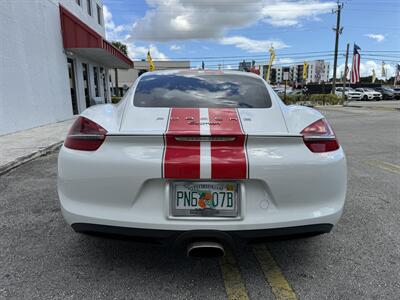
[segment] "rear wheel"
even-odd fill
[[[368,96],[366,95],[364,95],[363,100],[367,101],[368,100]]]

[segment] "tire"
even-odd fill
[[[366,95],[364,95],[363,99],[364,101],[368,101],[368,96]]]

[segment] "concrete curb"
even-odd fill
[[[400,108],[394,108],[378,106],[365,106],[349,105],[343,105],[343,107],[360,108],[376,110],[387,111],[400,111]]]
[[[64,141],[59,141],[48,146],[44,147],[26,155],[19,157],[13,161],[1,166],[0,167],[0,175],[2,175],[19,166],[37,158],[43,156],[47,155],[56,151],[60,148]]]

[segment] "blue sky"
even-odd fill
[[[103,0],[105,6],[104,11],[108,39],[121,41],[128,45],[130,56],[134,59],[143,59],[149,48],[154,59],[191,59],[193,67],[199,66],[204,59],[206,67],[215,68],[220,64],[227,68],[237,68],[238,61],[255,59],[257,63],[268,59],[268,49],[271,44],[276,48],[277,64],[285,64],[307,60],[322,59],[331,61],[334,44],[334,33],[332,29],[335,25],[336,16],[330,12],[337,3],[330,1],[304,0],[300,1],[253,0]],[[350,0],[344,2],[341,24],[344,28],[340,41],[340,50],[344,50],[347,42],[351,43],[350,52],[352,52],[352,43],[356,42],[362,49],[362,75],[369,75],[375,68],[379,78],[382,60],[385,61],[389,74],[393,74],[395,63],[400,61],[400,35],[399,31],[400,7],[400,0]],[[343,69],[344,55],[339,55],[339,72]]]

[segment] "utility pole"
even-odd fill
[[[336,34],[335,40],[335,44],[334,63],[333,76],[332,89],[332,93],[335,93],[336,83],[336,77],[337,61],[339,42],[339,36],[342,32],[344,27],[340,27],[340,23],[341,11],[343,7],[343,3],[340,3],[339,0],[337,2],[337,9],[332,13],[336,13],[337,17],[337,21],[336,28],[333,28]]]
[[[343,79],[343,86],[342,103],[346,102],[345,101],[345,91],[347,78],[348,68],[348,63],[349,47],[349,43],[347,43],[346,52],[345,63],[345,67]]]

